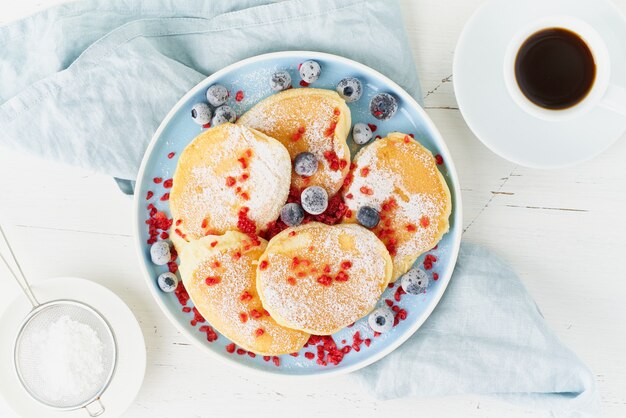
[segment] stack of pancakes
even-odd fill
[[[433,247],[447,230],[450,211],[450,194],[431,153],[405,134],[394,133],[363,148],[352,163],[347,141],[351,125],[350,111],[343,99],[334,91],[308,88],[286,90],[263,100],[242,116],[236,124],[227,123],[204,131],[181,153],[170,195],[170,206],[174,223],[171,235],[180,257],[180,271],[183,283],[198,311],[221,333],[246,350],[263,355],[277,355],[298,352],[308,340],[309,334],[330,335],[351,324],[372,311],[388,283],[405,273],[419,255]],[[286,229],[267,242],[259,236],[278,218],[291,190],[301,190],[310,186],[322,186],[330,196],[340,193],[349,209],[340,225],[312,222]],[[298,176],[292,169],[292,161],[301,152],[313,152],[319,163],[317,172],[311,177]],[[356,213],[363,204],[381,213],[381,223],[370,231],[356,223]]]

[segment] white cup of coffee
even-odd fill
[[[509,44],[506,51],[504,63],[504,79],[510,96],[517,105],[532,116],[549,121],[561,121],[579,117],[599,106],[626,115],[626,89],[610,83],[611,69],[611,60],[604,40],[590,25],[579,19],[567,16],[553,16],[536,21],[519,31]]]

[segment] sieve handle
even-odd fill
[[[20,265],[7,238],[0,224],[0,235],[5,244],[8,249],[11,256],[17,268],[19,274],[18,276],[12,266],[8,263],[7,259],[0,252],[0,258],[4,263],[9,271],[15,279],[22,290],[34,308],[38,307],[40,304],[37,300],[33,293]]]
[[[91,417],[97,417],[101,415],[105,412],[105,409],[99,397],[93,401],[85,406],[84,407]],[[96,405],[98,409],[93,410],[90,408],[92,405]]]

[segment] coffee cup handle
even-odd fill
[[[610,84],[600,103],[601,106],[607,109],[620,114],[626,116],[626,88],[614,84]]]

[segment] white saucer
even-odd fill
[[[620,138],[626,130],[626,118],[603,108],[595,108],[579,118],[565,121],[545,121],[531,116],[515,104],[505,85],[503,68],[507,46],[516,33],[533,22],[545,17],[569,15],[587,22],[600,34],[607,46],[612,62],[611,84],[626,86],[626,56],[623,45],[626,38],[626,21],[619,9],[607,0],[528,0],[515,2],[508,0],[491,0],[481,7],[466,24],[456,47],[453,70],[453,79],[456,97],[463,116],[472,131],[491,150],[502,157],[521,165],[538,168],[554,168],[567,166],[590,159],[603,151]]]
[[[100,398],[106,410],[100,417],[118,417],[130,406],[142,385],[146,362],[145,344],[141,330],[136,319],[131,311],[117,295],[100,285],[87,280],[75,278],[56,278],[42,281],[33,286],[33,291],[40,302],[58,299],[70,299],[86,303],[103,315],[109,323],[115,335],[118,349],[118,361],[111,383]],[[32,307],[25,296],[21,295],[6,307],[0,318],[0,391],[2,398],[19,417],[73,418],[82,418],[90,416],[85,410],[59,411],[49,408],[32,399],[22,387],[14,370],[13,357],[13,343],[20,324]]]

